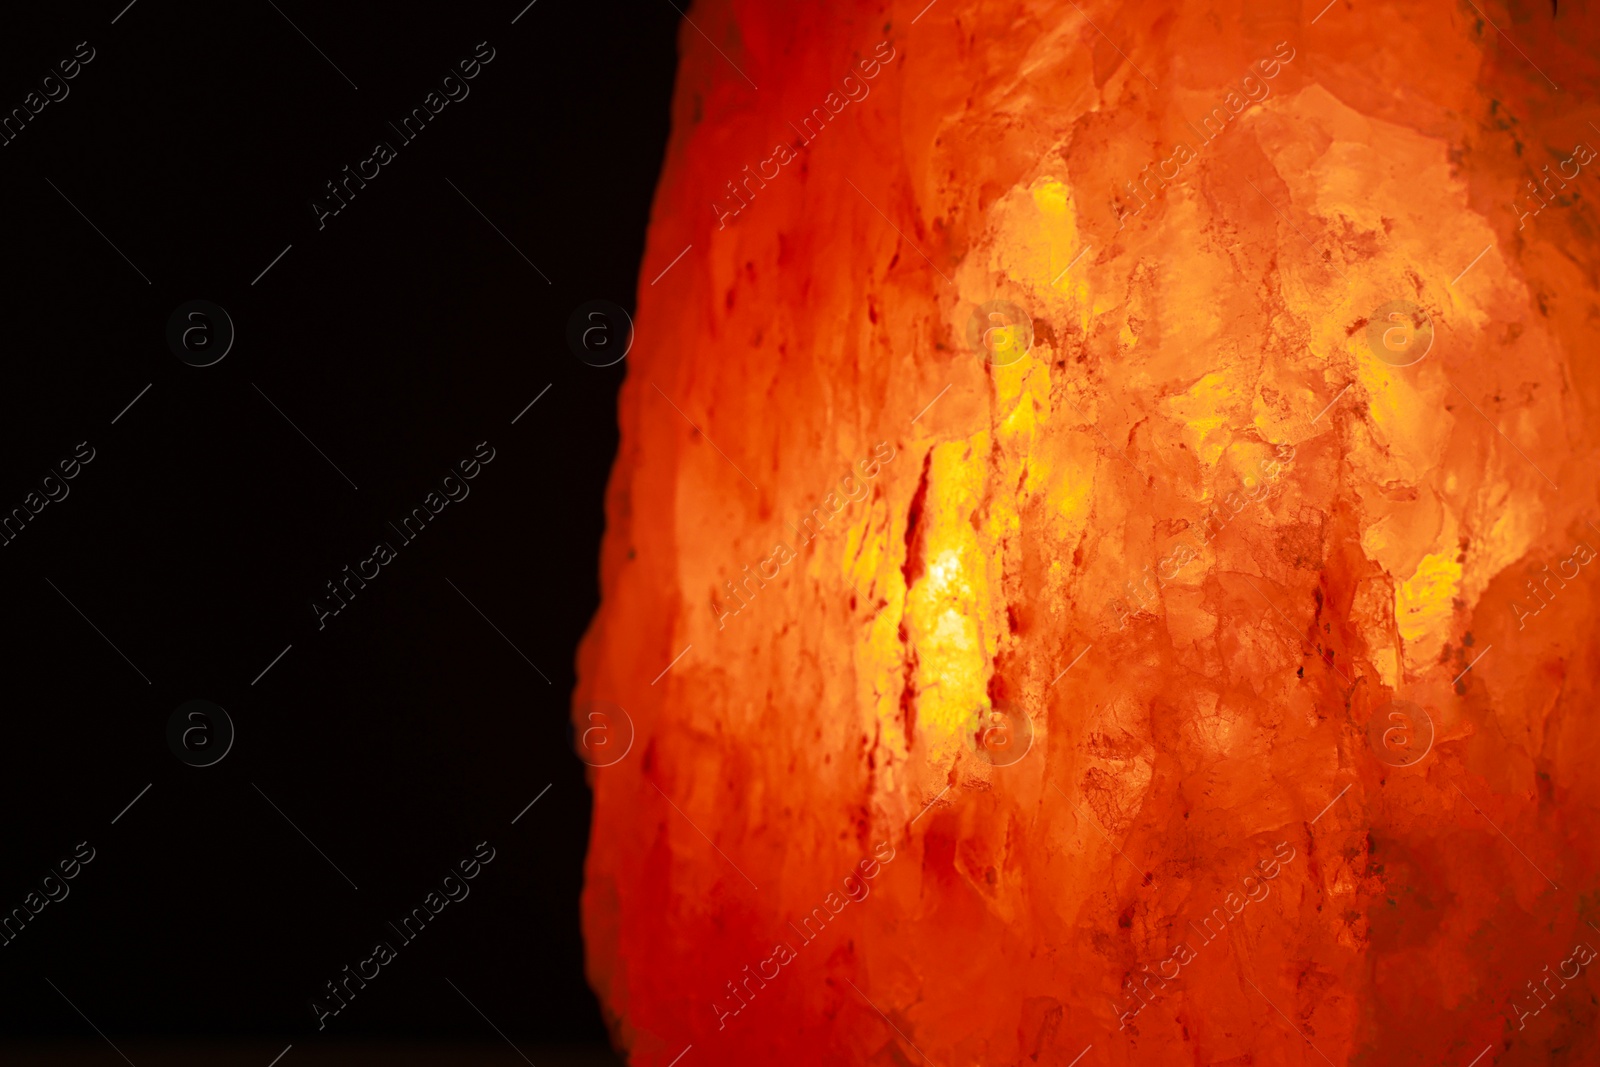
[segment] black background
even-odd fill
[[[564,339],[569,315],[586,300],[610,299],[632,310],[650,202],[663,157],[680,16],[670,4],[542,0],[484,4],[228,4],[116,0],[7,21],[0,52],[0,108],[10,111],[82,40],[96,56],[0,155],[6,269],[0,512],[20,506],[44,473],[86,440],[96,458],[0,552],[0,591],[6,611],[0,910],[9,912],[82,840],[97,857],[0,954],[0,1025],[10,1038],[107,1036],[275,1036],[301,1044],[369,1036],[497,1038],[446,978],[513,1039],[604,1042],[604,1025],[583,977],[577,906],[591,803],[568,724],[576,645],[597,604],[603,490],[616,447],[615,398],[627,364],[597,370],[576,359]],[[497,851],[480,876],[319,1035],[308,1002],[345,964],[353,966],[481,840]],[[238,730],[228,757],[207,769],[183,765],[167,747],[167,717],[194,697],[224,706]],[[168,316],[192,298],[222,305],[238,332],[230,354],[211,368],[188,367],[166,345]],[[496,456],[414,543],[402,546],[389,528],[486,440]],[[414,107],[483,40],[496,56],[410,145],[386,126]],[[384,539],[399,555],[320,631],[310,603]],[[319,231],[309,202],[386,140],[398,156]]]

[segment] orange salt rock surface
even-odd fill
[[[1355,2],[770,2],[710,0],[688,10],[671,139],[649,233],[602,558],[603,602],[581,651],[576,720],[594,700],[622,706],[636,732],[627,757],[590,773],[595,812],[582,909],[590,979],[631,1064],[1527,1064],[1600,1062],[1596,810],[1597,373],[1597,23],[1591,4]]]

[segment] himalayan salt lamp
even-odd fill
[[[582,906],[589,979],[631,1064],[1513,1064],[1598,1062],[1597,642],[1597,221],[1596,20],[1579,5],[1492,0],[1459,3],[924,0],[705,0],[688,10],[671,141],[651,223],[602,556],[603,602],[581,651],[576,714],[607,700],[629,717],[626,758],[592,762],[593,827]]]

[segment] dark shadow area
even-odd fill
[[[541,1063],[587,1063],[577,1048],[604,1049],[605,1028],[584,976],[577,910],[591,803],[568,723],[576,646],[597,604],[603,492],[616,447],[615,399],[627,365],[587,366],[568,346],[568,320],[585,301],[610,300],[631,312],[653,190],[665,148],[679,17],[670,4],[236,4],[116,0],[7,22],[0,78],[8,340],[0,405],[0,594],[8,607],[0,872],[0,1042],[71,1041],[3,1050],[4,1062],[121,1063],[97,1030],[139,1062],[260,1064],[292,1044],[281,1063],[523,1063],[511,1040]]]

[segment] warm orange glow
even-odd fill
[[[582,651],[579,701],[614,700],[638,729],[629,758],[592,771],[596,815],[583,908],[591,978],[634,1065],[705,1064],[1454,1065],[1600,1063],[1600,986],[1588,963],[1600,941],[1596,607],[1600,414],[1596,17],[1576,4],[1205,3],[972,0],[878,4],[711,0],[690,8],[670,147],[644,264],[603,562],[604,602]]]

